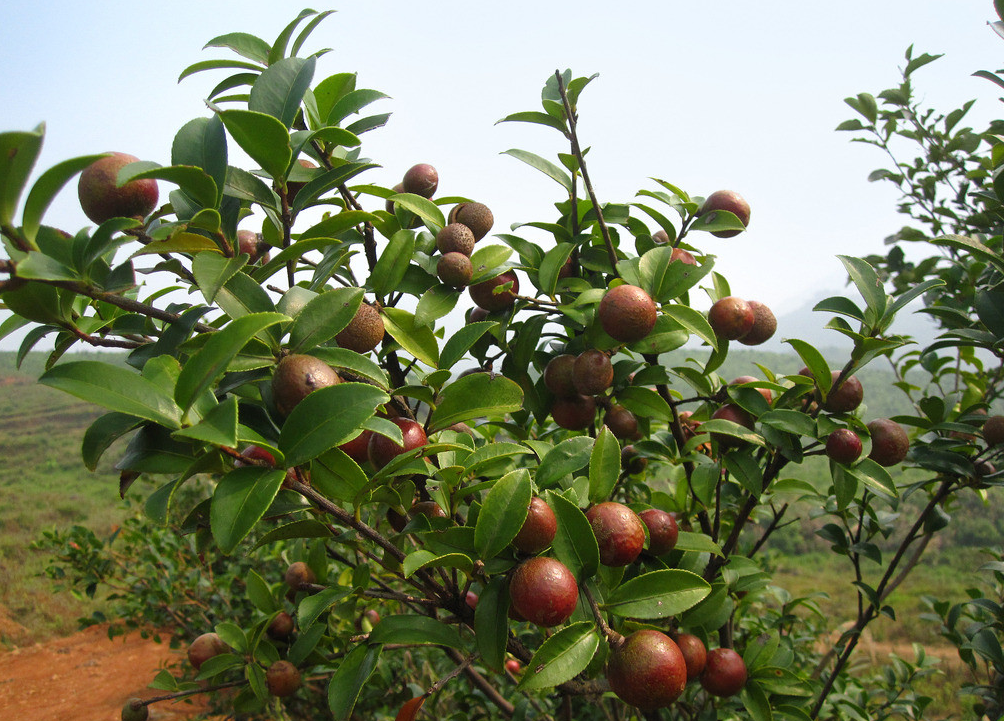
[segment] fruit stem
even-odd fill
[[[569,129],[569,138],[573,155],[575,156],[582,174],[583,182],[589,195],[606,248],[611,266],[611,271],[614,277],[620,277],[616,267],[618,259],[609,231],[588,174],[587,168],[577,135],[577,124],[576,115],[571,108],[566,91],[563,78],[559,70],[555,70],[555,74],[559,91],[565,111]],[[577,209],[573,207],[572,212],[577,214]]]
[[[595,620],[601,632],[612,647],[617,647],[624,642],[624,637],[620,634],[610,628],[603,615],[588,586],[589,585],[583,585],[583,593],[589,605]]]

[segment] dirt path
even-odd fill
[[[21,721],[119,721],[123,704],[130,697],[148,698],[159,693],[147,688],[157,670],[178,656],[166,645],[142,639],[138,633],[109,641],[105,627],[93,627],[67,637],[0,653],[0,718]],[[194,718],[196,711],[188,704],[159,703],[150,707],[150,721],[171,721]]]

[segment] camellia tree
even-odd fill
[[[540,108],[503,118],[547,127],[569,143],[554,163],[524,149],[507,153],[552,178],[561,189],[554,218],[517,224],[487,240],[496,223],[486,199],[437,198],[438,169],[415,164],[394,189],[368,184],[360,137],[388,120],[363,111],[382,96],[343,72],[314,81],[321,52],[299,55],[309,35],[329,13],[303,12],[270,43],[240,32],[214,38],[208,46],[233,50],[241,59],[200,61],[181,74],[232,69],[208,97],[209,112],[180,128],[167,166],[116,153],[67,159],[28,184],[44,130],[0,134],[0,226],[6,251],[0,297],[11,314],[0,335],[28,326],[22,354],[49,335],[55,344],[41,382],[108,409],[85,433],[82,459],[90,469],[121,438],[120,493],[145,488],[145,514],[161,523],[178,516],[203,555],[284,556],[289,567],[250,563],[245,578],[246,602],[188,645],[189,677],[161,672],[153,683],[164,695],[125,705],[123,719],[145,719],[149,704],[199,693],[220,694],[239,716],[353,717],[353,710],[410,720],[430,711],[451,717],[676,718],[886,718],[926,706],[912,681],[928,671],[923,655],[874,680],[848,673],[848,663],[865,627],[890,609],[888,596],[947,518],[944,508],[960,491],[996,484],[978,465],[999,452],[1004,422],[937,390],[920,400],[918,416],[893,419],[864,417],[859,369],[908,342],[891,331],[897,312],[944,281],[931,277],[890,298],[871,264],[840,257],[861,299],[834,297],[819,305],[854,346],[837,370],[808,342],[787,339],[806,367],[798,374],[722,379],[717,372],[734,342],[757,346],[777,331],[770,308],[735,295],[701,247],[702,233],[738,237],[750,221],[750,207],[737,192],[719,191],[702,198],[660,179],[626,203],[600,203],[590,180],[576,124],[580,96],[592,79],[558,71],[544,83]],[[759,556],[800,500],[828,519],[819,534],[843,557],[858,592],[857,617],[832,649],[819,649],[812,619],[796,612],[812,603],[775,587]],[[81,208],[96,225],[71,234],[42,223],[51,198],[77,175]],[[62,358],[80,344],[127,350],[123,362]],[[800,464],[825,454],[830,478],[818,487],[797,477]],[[696,339],[709,351],[675,366],[664,355]],[[227,160],[236,145],[256,166],[241,170]],[[921,470],[907,481],[889,472],[904,462]],[[698,291],[714,302],[707,314],[696,309]]]

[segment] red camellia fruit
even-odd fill
[[[525,561],[517,567],[510,578],[509,589],[512,606],[516,613],[528,621],[546,627],[558,625],[565,622],[575,610],[578,600],[578,588],[574,576],[568,568],[558,560],[543,556],[538,556]]]
[[[649,551],[652,555],[660,556],[672,550],[675,546],[678,539],[678,526],[674,515],[655,508],[642,511],[638,515],[647,528],[649,535]]]
[[[612,691],[624,702],[642,710],[652,710],[665,707],[674,702],[683,692],[687,679],[687,668],[683,654],[675,642],[663,633],[650,629],[643,629],[633,633],[619,644],[614,644],[607,661],[606,675]]]
[[[650,296],[641,287],[626,284],[613,287],[605,294],[598,307],[597,314],[604,331],[613,338],[623,343],[633,343],[647,337],[654,327],[658,316],[657,306]]]
[[[467,287],[471,298],[477,306],[491,312],[496,312],[508,309],[514,305],[519,289],[518,278],[512,270],[505,272],[498,276]],[[495,289],[510,283],[513,285],[508,289],[495,294]]]
[[[224,643],[216,633],[209,632],[201,635],[194,640],[189,646],[187,650],[187,657],[192,666],[198,671],[204,662],[213,657],[229,651],[229,647]]]
[[[596,408],[595,401],[592,396],[577,395],[569,398],[559,398],[555,400],[551,410],[552,418],[557,425],[568,430],[583,430],[589,427],[595,418]]]
[[[363,430],[357,437],[340,445],[339,448],[357,463],[361,464],[369,461],[368,448],[373,432],[369,430]]]
[[[438,187],[439,173],[431,164],[423,163],[412,166],[404,175],[402,185],[404,192],[416,194],[425,198],[431,198],[435,193]]]
[[[831,385],[831,390],[822,406],[824,410],[831,412],[850,412],[856,409],[863,400],[863,387],[860,381],[853,375],[845,378],[838,388],[834,391]],[[832,371],[831,376],[831,383],[835,383],[840,375],[840,371]]]
[[[670,262],[679,261],[684,264],[693,266],[697,266],[698,264],[694,255],[688,251],[680,248],[674,248],[671,254]]]
[[[699,212],[700,216],[716,211],[728,211],[737,216],[743,226],[748,227],[750,219],[750,207],[748,203],[739,193],[729,190],[718,190],[708,196]],[[714,236],[721,238],[734,237],[743,231],[737,230],[724,230],[712,232]]]
[[[710,694],[721,697],[733,696],[739,693],[745,685],[747,678],[747,669],[741,656],[734,649],[724,648],[718,648],[707,652],[707,658],[704,670],[700,677],[701,686]]]
[[[833,431],[827,438],[825,448],[826,455],[831,459],[839,463],[848,464],[855,462],[860,456],[862,452],[862,443],[859,437],[851,429],[843,428]]]
[[[235,467],[240,467],[265,464],[274,468],[276,464],[274,456],[268,451],[260,446],[252,445],[241,451],[241,456],[252,463],[247,463],[240,460],[235,461]],[[258,461],[262,463],[256,463],[252,461]]]
[[[118,172],[125,166],[140,159],[128,154],[115,152],[94,162],[81,173],[78,183],[78,199],[85,214],[92,222],[100,224],[114,217],[143,218],[148,215],[156,208],[159,196],[157,181],[153,179],[132,180],[119,187],[117,181]]]
[[[886,468],[902,462],[906,457],[910,446],[909,438],[905,430],[897,423],[889,419],[876,419],[866,425],[871,437],[871,450],[868,457]]]
[[[540,552],[549,546],[555,537],[557,528],[557,520],[553,511],[541,497],[533,496],[530,502],[527,515],[520,530],[511,543],[522,552],[532,554]]]
[[[608,501],[593,506],[585,514],[591,525],[599,547],[600,563],[609,566],[624,566],[633,562],[644,548],[645,534],[643,522],[634,511],[622,504]]]
[[[285,574],[284,579],[289,588],[295,591],[300,590],[303,586],[315,583],[316,577],[313,570],[304,562],[297,561],[290,564]]]
[[[293,694],[301,686],[301,676],[299,671],[291,662],[284,660],[279,660],[270,665],[266,672],[266,684],[270,693],[278,697],[287,697]]]
[[[580,354],[575,360],[573,368],[573,383],[580,394],[587,396],[596,395],[609,388],[612,383],[614,374],[613,367],[609,356],[601,350],[589,349]]]
[[[388,419],[402,430],[404,445],[400,445],[385,436],[375,433],[370,438],[368,449],[368,455],[370,460],[377,469],[381,468],[386,465],[398,455],[426,445],[427,441],[427,436],[421,424],[411,419],[399,417]]]
[[[505,665],[506,670],[514,675],[518,674],[522,671],[522,667],[520,663],[517,659],[510,658],[506,660]]]
[[[751,330],[755,321],[755,315],[749,304],[744,300],[735,296],[727,296],[716,301],[712,306],[708,315],[708,321],[717,337],[724,340],[736,340],[741,338]]]
[[[685,660],[687,671],[687,682],[691,681],[699,677],[705,668],[707,659],[707,651],[705,645],[697,636],[685,633],[676,635],[675,640],[683,655]]]

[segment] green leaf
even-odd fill
[[[386,390],[390,389],[390,382],[386,372],[375,362],[369,358],[347,349],[328,347],[313,349],[311,354],[323,360],[333,367],[347,369],[372,381],[380,387]]]
[[[773,713],[767,695],[755,681],[750,681],[745,685],[740,694],[740,698],[752,721],[773,721]]]
[[[400,230],[393,235],[382,252],[373,271],[370,275],[368,283],[376,295],[383,297],[394,291],[399,287],[414,256],[415,248],[415,234],[409,230]]]
[[[551,545],[556,556],[575,576],[578,582],[595,575],[599,565],[599,553],[597,541],[588,520],[583,512],[573,503],[564,497],[552,491],[547,491],[547,502],[554,512],[558,522],[556,535]]]
[[[308,351],[332,338],[352,321],[362,302],[363,292],[361,288],[346,287],[325,292],[308,302],[299,314],[290,329],[289,345],[291,353],[302,353]]]
[[[287,129],[291,127],[298,113],[305,93],[311,82],[316,64],[316,58],[312,57],[305,59],[292,57],[275,62],[262,72],[251,88],[248,104],[249,110],[269,115],[279,120]]]
[[[402,564],[402,571],[406,579],[418,571],[429,567],[452,568],[459,569],[469,574],[473,568],[473,560],[463,553],[450,553],[439,555],[423,549],[410,553],[404,560]]]
[[[147,255],[173,253],[197,254],[203,252],[211,252],[219,254],[222,252],[214,241],[203,235],[186,232],[180,232],[165,240],[151,242],[141,247],[132,254],[130,258]]]
[[[535,480],[538,487],[545,488],[555,484],[565,476],[586,466],[589,462],[593,446],[594,440],[586,436],[577,436],[563,441],[552,448],[541,460]]]
[[[310,518],[306,518],[280,526],[269,531],[259,538],[252,550],[256,550],[262,546],[282,540],[306,538],[330,538],[334,535],[329,526],[319,521]]]
[[[563,122],[545,113],[534,111],[528,111],[511,114],[497,121],[496,124],[504,122],[523,122],[537,124],[551,127],[565,134],[567,131]]]
[[[502,458],[531,453],[529,449],[522,445],[502,442],[503,443],[489,443],[480,447],[468,456],[464,462],[464,470],[467,475],[478,471],[482,465],[492,463]]]
[[[639,386],[630,386],[618,392],[617,397],[618,402],[637,416],[643,418],[655,419],[670,422],[673,418],[672,410],[667,402],[654,390]]]
[[[797,339],[786,339],[785,342],[791,345],[799,355],[811,373],[816,384],[824,394],[829,391],[832,380],[831,371],[825,359],[819,351],[807,342]]]
[[[230,555],[262,517],[277,494],[285,477],[285,471],[256,467],[242,467],[232,471],[221,479],[214,493],[210,513],[210,524],[213,536],[222,553]]]
[[[510,472],[495,482],[485,497],[477,519],[474,537],[475,550],[482,561],[486,561],[493,558],[511,543],[519,532],[526,518],[532,494],[532,486],[527,469],[519,469]]]
[[[287,316],[277,313],[254,313],[234,320],[221,330],[212,334],[200,350],[195,353],[184,366],[175,389],[175,400],[186,415],[195,402],[223,375],[230,363],[258,332],[272,325],[289,320]]]
[[[360,383],[340,383],[311,392],[293,409],[282,428],[279,439],[279,447],[285,456],[287,467],[301,465],[351,438],[364,421],[373,416],[377,407],[389,401],[390,397],[383,391],[371,385]]]
[[[222,47],[231,49],[236,53],[250,60],[263,64],[267,64],[270,47],[265,41],[249,33],[236,32],[218,36],[207,42],[203,49],[211,47]]]
[[[589,468],[589,501],[595,502],[607,499],[614,487],[620,474],[621,468],[621,450],[619,442],[608,427],[604,426],[595,440],[591,454]]]
[[[572,187],[572,179],[562,168],[530,152],[518,149],[511,149],[503,152],[527,164],[543,173],[554,180],[568,192],[571,193]]]
[[[503,376],[486,373],[475,373],[459,379],[445,387],[441,393],[438,405],[430,417],[429,427],[431,433],[457,423],[481,417],[496,417],[518,410],[522,408],[523,394],[522,388],[515,382]]]
[[[443,347],[439,363],[439,369],[451,369],[483,335],[498,324],[492,321],[481,321],[474,323],[468,324],[461,328],[448,339]]]
[[[463,650],[464,645],[456,629],[442,622],[427,616],[402,614],[390,616],[382,619],[373,628],[368,640],[369,643],[384,644],[416,644],[444,646]]]
[[[334,448],[313,460],[311,466],[311,484],[326,497],[345,503],[357,503],[357,496],[367,485],[368,477],[356,462],[343,451],[338,448]]]
[[[121,413],[108,413],[96,419],[85,431],[81,448],[84,464],[90,470],[94,472],[101,457],[114,441],[136,428],[141,422],[135,416]]]
[[[550,297],[554,297],[560,273],[575,247],[572,243],[559,243],[545,254],[538,272],[538,287]]]
[[[439,352],[437,339],[431,328],[427,326],[418,326],[415,322],[414,315],[402,309],[390,307],[385,307],[383,313],[386,331],[411,355],[432,368],[437,368]]]
[[[297,612],[300,629],[309,628],[319,619],[321,615],[333,605],[351,594],[353,589],[345,587],[329,587],[315,594],[303,598],[300,602]]]
[[[518,686],[518,690],[529,690],[553,687],[570,680],[586,669],[599,647],[600,638],[593,623],[589,621],[583,621],[565,627],[543,642],[527,666]]]
[[[55,366],[40,377],[39,383],[62,390],[83,400],[108,409],[139,418],[145,419],[172,429],[180,428],[181,412],[173,400],[158,385],[127,369],[96,361],[76,361]]]
[[[504,577],[494,576],[483,590],[476,605],[474,631],[478,650],[487,666],[500,671],[505,660],[506,644],[508,636],[508,609],[509,605],[508,594],[508,582]]]
[[[279,199],[275,192],[257,176],[238,168],[228,167],[226,178],[226,195],[255,203],[263,207],[278,210],[280,205]]]
[[[401,193],[390,196],[389,200],[395,204],[399,205],[418,216],[423,220],[438,229],[445,225],[445,218],[442,212],[436,204],[430,200],[418,195],[409,193]]]
[[[247,258],[243,256],[228,258],[217,252],[204,252],[196,254],[192,261],[192,271],[198,286],[207,302],[211,304],[221,288],[247,264]]]
[[[682,304],[667,304],[662,306],[662,313],[672,318],[685,328],[707,342],[715,351],[719,350],[717,338],[706,318],[702,313]]]
[[[471,285],[475,284],[487,279],[495,277],[505,270],[502,266],[512,254],[511,248],[495,245],[486,245],[476,249],[471,256],[473,271]]]
[[[14,218],[21,195],[40,152],[44,137],[45,127],[44,123],[29,132],[10,132],[0,133],[0,223],[13,226]]]
[[[17,270],[17,276],[26,279],[32,279],[52,281],[76,281],[80,279],[80,275],[74,270],[52,257],[36,251],[30,251],[26,256],[16,264]]]
[[[708,232],[733,231],[741,231],[745,230],[745,226],[739,218],[730,211],[722,210],[718,210],[707,213],[696,218],[691,226],[691,230],[699,230]]]
[[[710,584],[698,575],[685,570],[667,569],[642,574],[622,584],[610,594],[602,606],[616,616],[646,619],[666,618],[683,612],[691,608],[708,596],[711,590]]]
[[[273,614],[280,609],[267,584],[261,576],[253,569],[248,569],[247,575],[244,577],[247,585],[247,594],[248,598],[257,609],[266,614]]]
[[[52,200],[70,179],[100,158],[105,157],[103,154],[78,157],[64,161],[43,172],[33,185],[25,202],[22,221],[22,231],[29,242],[33,242],[41,225],[41,221]],[[0,179],[0,198],[2,195],[2,179]]]
[[[446,285],[439,285],[431,288],[422,295],[417,305],[415,313],[415,325],[431,325],[436,320],[450,313],[456,306],[460,297],[458,291]]]
[[[845,470],[866,486],[883,495],[895,498],[899,495],[894,480],[888,470],[869,458],[864,458],[853,467]]]
[[[238,404],[236,395],[228,398],[211,409],[198,424],[175,432],[171,436],[189,438],[219,446],[230,448],[236,448],[238,441]]]
[[[235,109],[219,111],[219,115],[230,134],[238,145],[273,178],[284,178],[292,157],[292,152],[287,128],[277,119],[263,113]]]
[[[719,546],[709,537],[699,533],[679,531],[675,549],[681,551],[691,551],[699,553],[710,553],[719,556],[723,555]]]
[[[335,721],[348,721],[352,716],[352,711],[363,686],[376,668],[383,646],[366,646],[360,645],[348,653],[331,678],[328,688],[328,705]]]
[[[874,324],[885,314],[887,299],[882,282],[872,266],[862,259],[846,256],[838,255],[852,281],[867,304],[868,309],[871,313],[869,323]]]
[[[230,68],[256,71],[260,72],[262,68],[259,65],[243,61],[215,59],[197,62],[185,68],[179,76],[178,80],[179,82],[187,77],[206,70],[221,69]]]
[[[122,168],[119,173],[117,179],[118,184],[122,185],[132,180],[149,179],[160,179],[176,184],[195,201],[205,208],[216,208],[219,192],[216,183],[205,171],[198,167],[178,165],[162,167],[150,162],[134,162]]]

